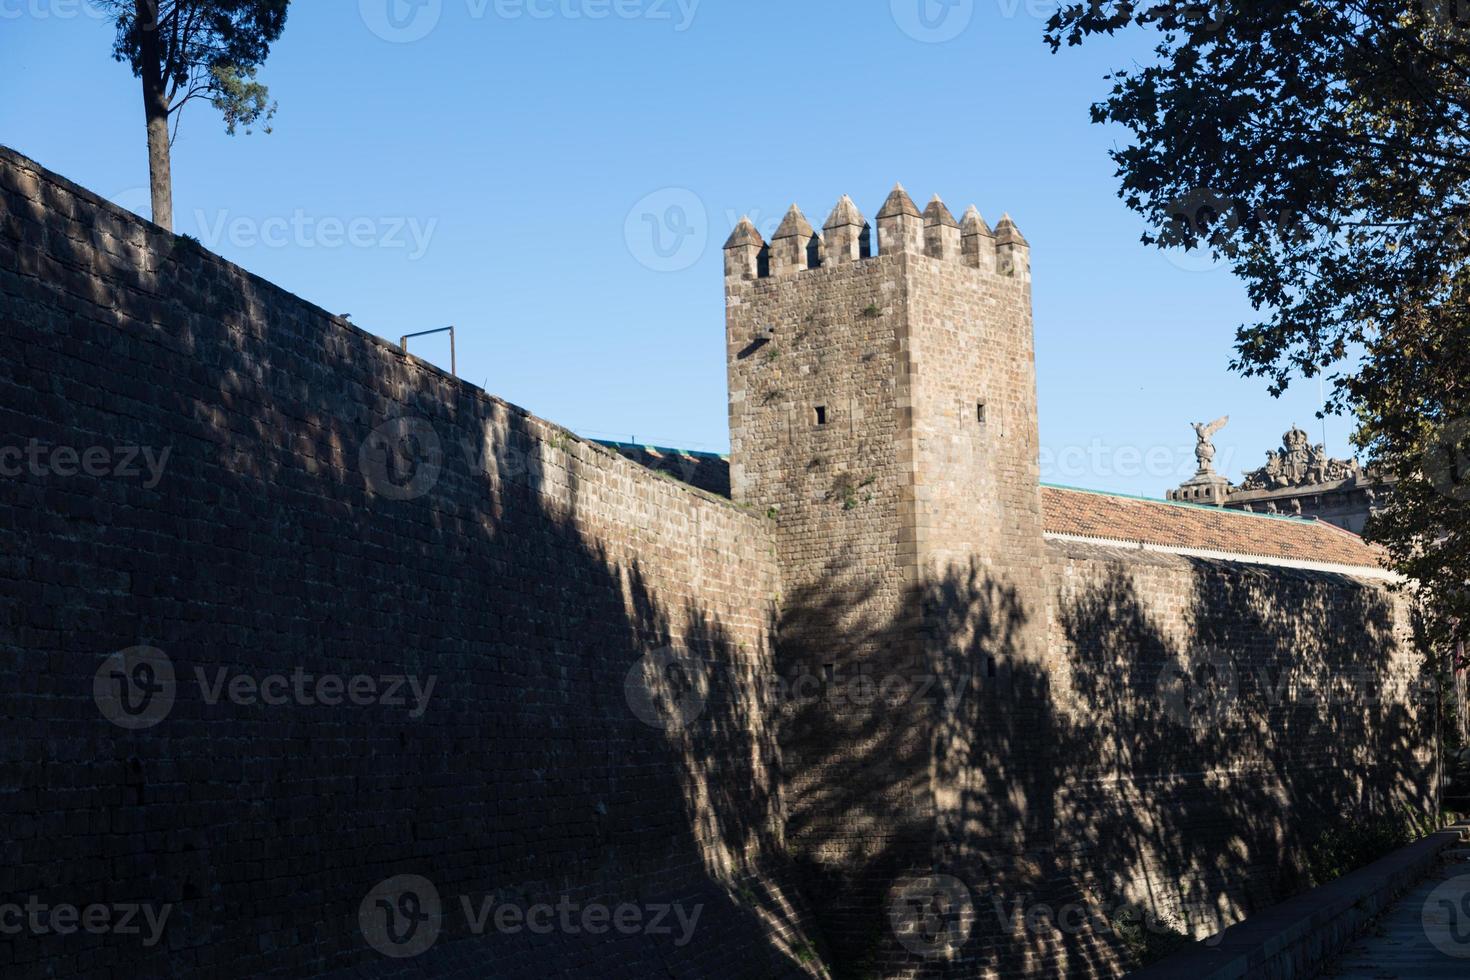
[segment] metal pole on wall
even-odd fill
[[[429,330],[401,336],[400,348],[407,353],[407,340],[411,338],[447,332],[449,333],[451,357],[451,374],[457,378],[457,369],[455,343],[455,327],[451,326]]]
[[[1460,736],[1460,745],[1463,746],[1470,733],[1466,729],[1466,676],[1463,665],[1466,661],[1466,642],[1459,638],[1455,643],[1455,649],[1451,663],[1451,672],[1455,680],[1455,728]]]

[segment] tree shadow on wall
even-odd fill
[[[868,703],[800,701],[783,716],[781,743],[787,769],[788,832],[840,977],[1117,976],[1177,930],[1201,937],[1308,886],[1308,851],[1323,830],[1429,800],[1428,732],[1403,686],[1419,679],[1395,658],[1395,612],[1379,589],[1339,575],[1076,546],[1078,574],[1049,580],[1051,611],[1027,608],[1017,587],[976,566],[955,567],[907,590],[900,611],[888,619],[852,618],[843,599],[862,574],[850,565],[792,597],[783,620],[777,660],[788,678],[819,662],[850,673],[897,676],[909,699]],[[1047,630],[1045,661],[1026,654],[1028,629]]]
[[[208,253],[68,187],[81,199],[70,224],[7,192],[8,212],[35,249],[0,248],[0,283],[17,322],[0,378],[40,395],[12,436],[51,444],[168,447],[168,466],[159,483],[100,478],[0,480],[0,509],[31,515],[16,546],[33,564],[34,588],[6,599],[5,621],[29,625],[2,643],[14,663],[46,664],[9,687],[5,714],[33,728],[4,762],[7,821],[54,815],[46,845],[13,849],[2,890],[51,902],[153,902],[171,905],[164,943],[153,947],[114,933],[84,947],[94,966],[139,976],[487,975],[810,976],[820,950],[779,857],[780,815],[767,689],[755,685],[771,623],[740,597],[705,597],[689,586],[693,561],[716,562],[670,527],[654,534],[652,567],[599,510],[621,482],[668,495],[672,512],[690,506],[684,491],[631,471],[603,484],[597,474],[628,465],[439,372]],[[93,675],[106,654],[143,643],[168,655],[179,683],[169,716],[150,730],[125,731],[100,718],[91,698]],[[460,901],[531,906],[563,900],[583,906],[665,906],[702,910],[692,935],[599,927],[471,931]],[[197,682],[295,675],[433,679],[422,713],[386,697],[365,704],[215,699]],[[391,959],[370,947],[362,926],[377,913],[369,894],[401,874],[432,882],[445,911],[437,943],[413,958]],[[702,710],[676,730],[640,721],[625,692],[628,673],[666,646],[704,683]],[[0,937],[0,960],[41,976],[77,963],[77,944],[54,937]],[[375,458],[405,443],[414,459]]]
[[[1133,841],[1110,834],[1106,821],[1090,827],[1106,868],[1133,868],[1151,861],[1173,873],[1160,892],[1146,896],[1164,909],[1203,910],[1231,922],[1309,886],[1309,850],[1323,830],[1431,801],[1433,715],[1420,719],[1415,709],[1429,710],[1417,655],[1398,660],[1395,649],[1409,623],[1396,617],[1391,600],[1380,590],[1334,574],[1190,560],[1193,569],[1188,642],[1162,630],[1126,577],[1116,573],[1080,597],[1061,619],[1071,650],[1096,652],[1113,663],[1113,670],[1078,675],[1079,705],[1133,705],[1074,746],[1083,759],[1112,760],[1090,769],[1098,779],[1114,775],[1135,793],[1135,806],[1174,818]],[[1128,658],[1121,631],[1096,632],[1098,621],[1130,624],[1136,635],[1148,636],[1147,658]],[[1116,892],[1129,884],[1115,873],[1110,884]]]

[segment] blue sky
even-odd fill
[[[455,323],[461,376],[583,435],[719,451],[727,449],[721,242],[745,212],[768,234],[794,200],[817,225],[845,192],[872,218],[896,179],[921,203],[939,192],[956,214],[973,202],[992,223],[1008,210],[1031,243],[1044,480],[1157,497],[1193,471],[1191,422],[1233,416],[1217,440],[1219,466],[1232,477],[1259,463],[1292,422],[1321,438],[1316,380],[1296,385],[1282,400],[1228,371],[1235,326],[1253,316],[1241,285],[1226,270],[1142,247],[1140,219],[1121,204],[1107,151],[1127,134],[1089,123],[1088,105],[1107,94],[1106,71],[1149,56],[1142,33],[1052,55],[1040,38],[1051,4],[1028,0],[339,0],[293,4],[286,31],[260,74],[280,104],[271,134],[229,137],[207,103],[189,106],[173,156],[176,228],[237,263],[386,337]],[[0,107],[0,141],[89,188],[146,214],[146,156],[138,82],[110,57],[112,28],[78,0],[0,0],[0,59],[10,83]],[[1346,454],[1349,422],[1327,420],[1328,450]],[[447,366],[447,341],[428,337],[412,349]]]

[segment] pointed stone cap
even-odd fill
[[[998,244],[1014,244],[1025,245],[1029,244],[1021,234],[1007,212],[1002,217],[995,230],[995,235]]]
[[[993,237],[994,234],[975,206],[971,205],[965,213],[961,227],[964,235],[969,236],[980,235]]]
[[[896,185],[878,214],[879,219],[908,215],[915,217],[922,217],[920,212],[900,183]]]
[[[765,243],[758,230],[748,216],[742,218],[733,231],[723,248],[730,249],[745,246],[763,247]]]
[[[925,209],[924,215],[926,226],[941,225],[953,228],[961,227],[937,193]]]
[[[797,205],[793,204],[773,237],[773,241],[793,237],[809,239],[816,233]]]
[[[851,226],[861,228],[866,225],[867,221],[860,212],[851,197],[844,194],[824,224],[824,230]]]

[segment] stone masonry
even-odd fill
[[[1114,545],[1073,545],[1045,534],[1039,496],[1029,246],[1008,216],[992,231],[973,207],[959,223],[937,196],[922,213],[899,186],[877,214],[877,238],[851,198],[842,198],[818,234],[795,205],[769,243],[743,222],[725,246],[733,499],[773,517],[784,588],[776,663],[791,690],[815,676],[829,696],[794,703],[781,724],[788,840],[839,971],[878,976],[1113,976],[1128,962],[1107,916],[1086,916],[1074,927],[1005,928],[985,907],[1115,909],[1134,902],[1199,936],[1300,888],[1309,828],[1348,814],[1428,805],[1432,758],[1411,698],[1415,673],[1407,610],[1367,568],[1363,579],[1184,557],[1145,556]],[[1160,680],[1210,663],[1213,655],[1241,674],[1223,717],[1177,710]],[[1371,677],[1389,693],[1373,705],[1291,704],[1281,679],[1342,673]],[[831,697],[867,685],[892,697]],[[1240,860],[1223,874],[1214,862],[1231,852]]]
[[[127,935],[0,930],[0,969],[6,977],[1023,977],[1119,977],[1133,961],[1117,917],[1126,904],[1200,937],[1302,887],[1310,844],[1335,822],[1429,804],[1434,768],[1409,608],[1355,537],[1333,564],[1232,551],[1231,520],[1266,538],[1284,519],[1225,513],[1208,549],[1154,547],[1057,531],[1056,506],[1085,511],[1092,495],[1039,488],[1029,246],[1012,221],[953,216],[937,197],[922,212],[899,187],[870,222],[844,197],[818,232],[795,206],[769,243],[743,221],[725,248],[731,459],[588,442],[506,403],[102,200],[10,150],[0,149],[0,542],[0,638],[5,902],[154,903],[171,909],[158,945]],[[506,908],[699,909],[689,934],[557,925],[543,932],[466,914],[488,902]],[[393,703],[236,697],[300,672],[338,677],[434,680],[418,714]],[[136,683],[168,710],[145,728],[114,723]],[[92,464],[143,447],[165,461],[152,476]],[[1345,697],[1319,694],[1346,676],[1363,684]],[[1135,521],[1186,513],[1162,502]],[[1220,683],[1189,686],[1201,666]]]
[[[0,649],[3,653],[3,902],[171,904],[163,943],[144,947],[136,937],[0,933],[0,973],[6,977],[521,976],[812,976],[822,957],[783,857],[780,791],[768,677],[779,582],[767,520],[649,471],[500,400],[90,194],[9,150],[0,150],[0,408],[5,446],[170,450],[160,480],[58,464],[0,479]],[[496,931],[474,936],[460,902],[702,908],[692,942],[650,933]],[[417,717],[406,706],[208,701],[216,676],[260,682],[301,669],[315,675],[435,678],[432,698]],[[148,645],[167,656],[178,682],[171,710],[155,727],[129,731],[108,722],[92,699],[94,678],[113,651]],[[359,907],[379,884],[405,874],[436,885],[445,914],[437,942],[414,958],[389,959],[366,942]],[[683,706],[673,723],[632,711],[646,677],[651,707]]]

